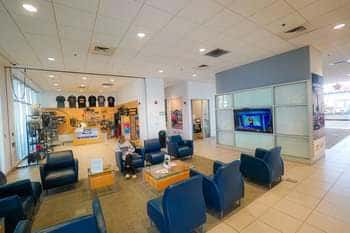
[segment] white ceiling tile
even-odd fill
[[[186,34],[191,32],[195,30],[200,25],[192,23],[187,20],[177,17],[176,17],[171,20],[167,26],[160,31],[160,32],[153,36],[149,43],[159,45],[159,44],[164,45],[171,45],[176,46],[177,41],[184,37]]]
[[[222,5],[227,7],[231,5],[235,0],[215,0],[217,3],[222,4]]]
[[[67,57],[79,57],[80,60],[84,59],[84,58],[88,52],[89,46],[89,42],[87,41],[85,42],[72,40],[66,39],[64,39],[60,42],[62,42],[63,51],[65,59]],[[74,56],[75,55],[77,56]]]
[[[3,0],[4,3],[6,7],[11,13],[12,14],[17,15],[21,15],[29,17],[38,18],[45,20],[52,21],[53,17],[53,11],[51,2],[43,0],[30,0],[30,3],[37,8],[37,12],[36,13],[32,13],[27,11],[22,7],[23,1],[11,0]]]
[[[124,34],[128,28],[129,24],[125,21],[120,20],[113,18],[108,17],[98,16],[96,22],[94,31],[97,33],[100,33],[112,35],[116,35],[120,36]]]
[[[162,1],[156,0],[147,0],[147,2],[146,3],[150,5],[168,12],[174,14],[176,13],[183,8],[191,1],[189,0],[160,0]]]
[[[304,18],[297,13],[293,13],[289,15],[278,19],[267,25],[266,26],[267,29],[272,32],[277,34],[279,33],[283,33],[294,28],[302,25],[307,22],[306,21],[305,18]]]
[[[131,22],[135,16],[136,16],[143,4],[143,0],[101,0],[99,13],[100,15],[114,18],[129,22]]]
[[[122,37],[122,35],[113,35],[101,33],[94,33],[93,39],[93,43],[99,45],[99,46],[116,47],[119,43]]]
[[[319,16],[317,16],[309,20],[312,25],[317,28],[326,26],[331,25],[335,26],[336,25],[342,23],[349,20],[350,18],[350,13],[349,15],[350,9],[350,4],[348,4],[348,5],[340,7],[336,9]]]
[[[118,47],[130,49],[134,49],[138,50],[142,48],[153,35],[155,32],[155,30],[150,28],[142,27],[135,25],[133,25],[129,30],[125,36],[120,43]],[[140,32],[145,33],[146,35],[144,38],[140,38],[136,35]]]
[[[179,12],[178,16],[181,17],[188,19],[200,24],[211,18],[224,8],[222,8],[222,6],[210,0],[193,0],[182,10]]]
[[[61,62],[62,60],[62,56],[60,48],[60,45],[57,39],[57,37],[50,37],[41,35],[27,34],[26,35],[27,39],[38,56],[40,56],[42,62],[46,62],[48,57],[52,57],[56,59],[56,61],[51,63]]]
[[[61,39],[66,39],[74,41],[78,41],[85,42],[90,40],[92,32],[87,30],[76,28],[75,27],[59,25],[59,34]]]
[[[262,9],[255,14],[251,17],[255,22],[259,24],[264,25],[268,24],[282,17],[284,17],[291,14],[296,12],[283,0],[278,0],[271,5]]]
[[[350,1],[348,0],[331,0],[333,1],[327,0],[320,0],[316,1],[299,10],[300,12],[306,19],[311,20],[316,17],[320,16],[329,12],[333,10],[343,6],[347,4],[350,4]]]
[[[135,25],[149,27],[159,29],[166,25],[170,20],[172,16],[169,14],[157,9],[150,6],[144,5],[134,22]]]
[[[229,7],[231,10],[239,13],[245,16],[250,16],[256,13],[260,10],[270,5],[277,0],[258,0],[260,1],[252,0],[234,0],[233,2]]]
[[[16,15],[15,17],[17,23],[23,32],[27,33],[38,34],[46,35],[57,36],[56,23],[55,25],[54,19],[49,20],[45,20],[35,17],[30,17],[23,15]]]
[[[244,20],[244,18],[243,17],[228,10],[223,10],[225,11],[222,11],[216,15],[211,19],[204,24],[205,27],[212,29],[218,29],[223,31],[227,29],[231,26],[237,24],[238,24]]]
[[[224,35],[233,38],[238,38],[240,39],[250,33],[259,29],[259,26],[251,21],[245,20],[240,23],[235,25],[225,31]]]
[[[92,13],[96,13],[98,5],[98,0],[51,0],[56,4],[61,4],[69,7],[74,8],[81,10],[87,11]]]
[[[287,2],[295,8],[297,9],[301,9],[313,2],[317,1],[319,0],[286,0]]]
[[[87,31],[91,31],[94,24],[95,19],[95,15],[94,14],[79,10],[68,7],[61,5],[55,5],[55,8],[58,24],[64,26],[68,26]]]

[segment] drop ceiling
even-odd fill
[[[324,70],[328,83],[349,78],[350,64],[332,66],[328,65],[338,59],[350,59],[350,0],[15,0],[0,0],[0,53],[14,63],[27,66],[64,70],[144,76],[164,78],[167,83],[182,80],[211,80],[217,72],[268,57],[310,44],[324,53]],[[117,48],[112,56],[90,54],[89,50],[96,45],[101,45]],[[218,47],[231,52],[218,58],[209,57],[198,51],[205,47],[206,52]],[[303,24],[307,29],[303,32],[288,36],[283,32]],[[23,9],[22,3],[30,3],[38,9],[37,13],[29,13]],[[345,23],[346,27],[340,30],[334,30],[333,26],[339,23]],[[198,70],[197,67],[205,63],[209,68]],[[147,34],[142,39],[136,36],[140,32]],[[55,61],[48,61],[47,57],[54,57]]]

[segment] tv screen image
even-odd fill
[[[269,108],[260,108],[258,109],[242,109],[234,110],[234,114],[235,130],[238,131],[249,131],[254,132],[269,133],[273,133],[273,121],[272,110]]]

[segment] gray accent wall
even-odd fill
[[[311,79],[310,70],[310,52],[309,47],[304,47],[298,49],[248,64],[227,70],[216,74],[216,90],[217,94],[225,93],[240,90],[260,87],[297,81]]]

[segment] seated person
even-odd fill
[[[130,177],[135,178],[136,178],[136,170],[132,163],[133,157],[135,154],[135,147],[129,142],[131,141],[126,140],[124,136],[121,136],[118,141],[118,142],[116,146],[116,152],[122,152],[122,158],[125,162],[125,176],[128,180]]]

